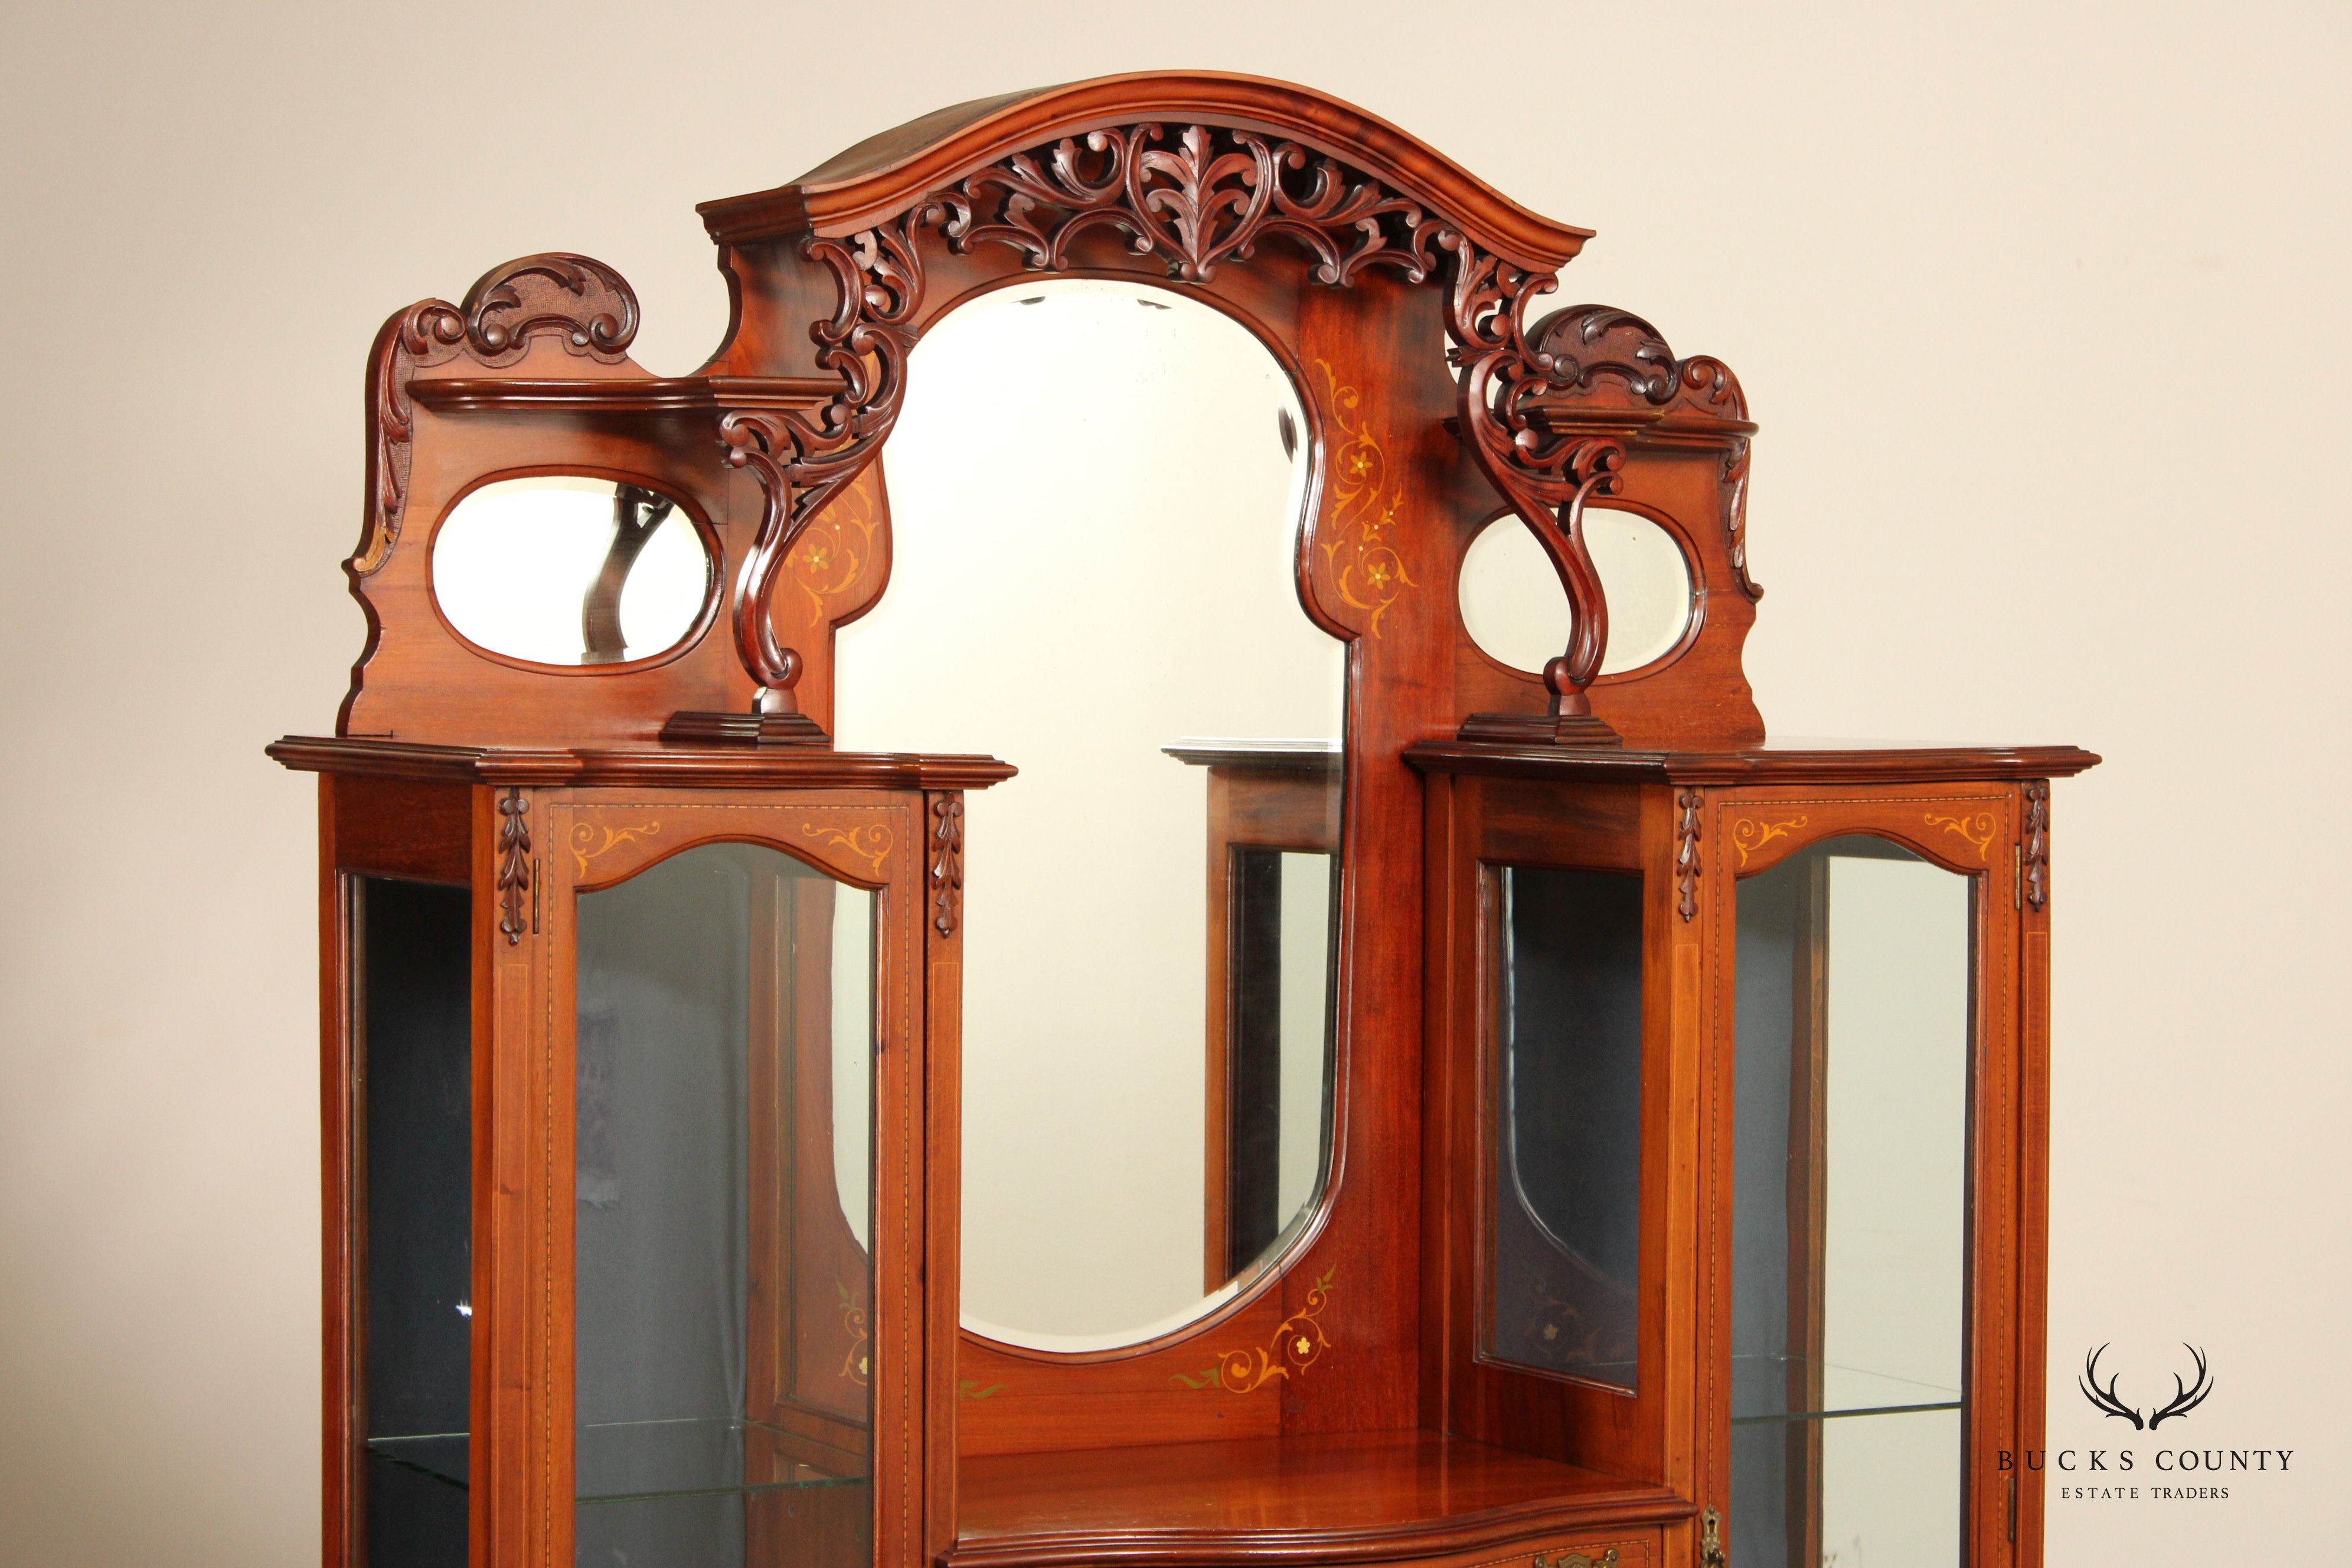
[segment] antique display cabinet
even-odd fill
[[[734,310],[724,342],[693,374],[656,377],[630,359],[638,301],[602,263],[541,254],[393,316],[368,365],[365,527],[346,570],[368,631],[334,734],[269,748],[320,785],[326,1561],[335,1568],[1389,1563],[1470,1568],[1810,1568],[1834,1561],[2038,1564],[2042,1500],[1996,1458],[2041,1444],[2052,783],[2097,761],[2074,747],[1916,748],[1769,742],[1740,665],[1760,595],[1747,566],[1750,411],[1736,377],[1622,311],[1547,300],[1588,233],[1533,215],[1389,123],[1303,88],[1202,72],[1117,78],[968,103],[858,144],[791,184],[701,207]]]

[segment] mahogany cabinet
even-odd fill
[[[1769,742],[1740,663],[1762,592],[1748,571],[1749,405],[1736,376],[1621,310],[1542,302],[1590,234],[1527,211],[1396,127],[1307,89],[1209,72],[1118,77],[958,105],[856,145],[793,184],[701,207],[734,306],[725,342],[689,376],[651,377],[630,359],[638,300],[601,262],[541,254],[394,314],[370,356],[362,536],[344,568],[367,632],[334,732],[269,748],[320,778],[326,1528],[330,1568],[1366,1563],[1454,1568],[1809,1567],[1832,1556],[2010,1568],[2041,1562],[2041,1500],[1987,1461],[2041,1441],[2052,784],[2098,760],[2072,747],[1865,748]]]

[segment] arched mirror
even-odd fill
[[[1584,538],[1605,593],[1610,634],[1601,671],[1603,676],[1638,668],[1673,651],[1688,630],[1694,611],[1694,584],[1682,550],[1667,531],[1640,512],[1592,504],[1583,513]],[[1573,623],[1570,605],[1556,571],[1535,537],[1515,514],[1507,513],[1488,522],[1475,537],[1463,563],[1458,587],[1463,623],[1475,644],[1490,657],[1511,668],[1534,675],[1566,648]]]
[[[493,653],[547,666],[592,666],[639,661],[671,650],[699,625],[710,599],[713,570],[702,536],[674,498],[633,483],[583,476],[542,475],[491,482],[466,494],[442,522],[432,542],[433,594],[447,621],[463,637]]]
[[[1016,764],[1020,775],[968,801],[964,931],[962,1304],[967,1328],[1036,1351],[1088,1351],[1135,1343],[1195,1321],[1264,1276],[1310,1216],[1328,1163],[1345,649],[1307,618],[1298,593],[1301,517],[1310,473],[1309,424],[1288,374],[1255,334],[1195,296],[1125,282],[1025,281],[966,303],[937,322],[912,353],[905,406],[884,457],[894,528],[892,579],[875,610],[839,633],[835,709],[842,747],[988,751]]]

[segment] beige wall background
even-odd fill
[[[0,14],[8,363],[0,411],[0,1561],[49,1564],[299,1564],[316,1553],[317,1304],[311,785],[262,759],[266,740],[329,724],[362,628],[335,566],[358,533],[364,350],[386,313],[530,250],[576,248],[618,266],[647,307],[637,356],[659,374],[690,369],[722,330],[725,298],[690,203],[778,183],[865,134],[958,99],[1123,68],[1199,64],[1308,80],[1403,123],[1534,207],[1601,230],[1564,292],[1630,307],[1738,370],[1765,426],[1753,483],[1752,561],[1769,589],[1748,668],[1780,732],[2083,742],[2108,763],[2057,794],[2052,1440],[2078,1448],[2174,1446],[2293,1448],[2290,1474],[2230,1478],[2227,1501],[2053,1501],[2054,1564],[2325,1562],[2340,1552],[2347,1374],[2346,898],[2334,789],[2347,772],[2344,304],[2352,11],[2341,6],[1416,8],[1208,4],[1174,13],[1028,3],[875,13],[871,46],[842,6],[36,7]],[[2108,1340],[2128,1394],[2165,1394],[2179,1340],[2207,1348],[2218,1391],[2158,1445],[2090,1413],[2071,1384],[2084,1348]]]

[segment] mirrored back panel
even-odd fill
[[[1733,1561],[1775,1568],[1810,1568],[1828,1561],[1961,1562],[1970,1073],[1974,1033],[1972,879],[1940,868],[1883,839],[1848,835],[1815,846],[1738,885],[1736,1105],[1731,1444]]]
[[[876,608],[838,633],[835,721],[842,748],[986,750],[1018,765],[1018,777],[969,799],[964,913],[962,1314],[974,1333],[1034,1351],[1093,1351],[1138,1342],[1191,1323],[1260,1279],[1312,1213],[1327,1168],[1346,649],[1308,618],[1299,597],[1301,521],[1314,465],[1311,427],[1287,372],[1253,332],[1196,295],[1126,282],[1026,280],[961,305],[931,327],[913,352],[905,408],[883,458],[892,501],[893,574]]]
[[[1637,1392],[1643,1048],[1643,878],[1640,874],[1506,864],[1488,871],[1488,898],[1494,919],[1493,1171],[1483,1355],[1510,1365]]]

